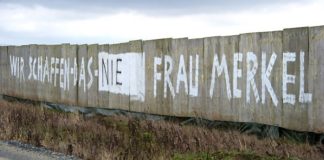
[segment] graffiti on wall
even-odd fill
[[[24,57],[20,57],[9,55],[10,67],[10,72],[12,76],[18,79],[23,83],[27,81],[36,81],[47,85],[51,85],[55,87],[59,87],[64,90],[70,90],[71,87],[79,87],[83,92],[87,92],[93,85],[95,78],[98,82],[98,91],[103,92],[107,91],[118,94],[130,95],[133,100],[139,100],[144,101],[145,89],[145,72],[144,68],[145,62],[145,53],[133,53],[111,54],[104,52],[100,52],[98,55],[98,62],[94,62],[92,57],[80,57],[80,61],[76,58],[71,58],[45,57],[41,56],[35,57],[30,56],[28,59],[24,59]],[[94,68],[94,63],[98,63],[98,68]],[[25,73],[25,67],[28,67],[28,73]],[[71,80],[74,83],[70,83]]]
[[[73,87],[78,87],[84,92],[91,88],[94,81],[98,81],[98,92],[108,92],[116,94],[130,95],[133,100],[145,101],[145,89],[146,85],[153,85],[153,96],[157,97],[157,92],[161,92],[165,99],[169,93],[172,98],[176,98],[180,91],[184,91],[188,96],[195,97],[199,96],[200,83],[198,77],[200,76],[202,67],[199,63],[200,58],[198,54],[189,56],[189,60],[185,61],[184,55],[180,54],[179,59],[175,60],[170,55],[166,55],[152,59],[153,65],[153,77],[146,77],[145,58],[145,53],[137,53],[133,52],[116,54],[110,54],[106,52],[99,52],[97,57],[98,61],[94,63],[94,57],[79,57],[79,62],[77,58],[65,58],[41,56],[35,57],[31,56],[27,59],[20,57],[11,55],[9,56],[11,76],[19,79],[22,83],[28,81],[36,81],[45,84],[49,84],[64,90],[69,90]],[[261,63],[258,59],[256,54],[252,52],[242,53],[233,53],[233,63],[229,64],[226,55],[214,54],[212,61],[212,67],[211,71],[207,77],[211,77],[208,87],[208,97],[212,98],[215,93],[215,87],[219,78],[224,78],[226,87],[226,97],[221,97],[230,100],[236,98],[244,98],[246,103],[250,103],[252,99],[257,103],[265,103],[266,96],[270,96],[274,105],[277,106],[279,102],[279,96],[282,96],[282,103],[294,104],[298,102],[301,103],[312,103],[312,93],[306,93],[304,85],[305,81],[305,53],[301,50],[299,53],[289,52],[282,54],[282,64],[278,64],[278,56],[274,52],[269,58],[263,51],[261,57]],[[274,90],[270,80],[273,72],[272,71],[274,67],[282,67],[282,91]],[[288,73],[288,66],[299,62],[299,71],[295,74]],[[293,85],[299,88],[299,94],[297,95],[288,92],[288,85]],[[242,82],[246,83],[245,91],[238,86],[238,82]],[[163,90],[159,90],[157,86],[158,82],[163,84]],[[261,83],[257,85],[256,78],[260,79]],[[229,71],[229,65],[232,65],[233,70]],[[259,78],[256,73],[262,71]],[[298,77],[300,84],[295,84]],[[25,73],[25,67],[27,67],[29,72]],[[176,73],[176,77],[172,77],[172,73]],[[245,92],[245,97],[242,97],[242,92]],[[242,77],[245,70],[246,77]],[[296,61],[298,55],[300,61]],[[176,64],[178,69],[174,70]],[[98,69],[93,67],[98,65]],[[158,67],[163,69],[158,71]],[[241,68],[245,65],[246,69]]]

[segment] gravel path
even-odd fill
[[[61,153],[54,152],[42,147],[36,147],[32,145],[28,144],[24,144],[16,141],[5,141],[7,142],[0,141],[0,160],[36,160],[40,159],[45,160],[58,160],[56,159],[63,160],[78,160],[78,158],[72,156],[68,156]]]

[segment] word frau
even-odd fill
[[[251,100],[251,94],[252,92],[257,103],[261,101],[264,105],[266,97],[266,90],[270,95],[273,103],[276,107],[278,104],[278,98],[271,84],[270,79],[272,71],[277,59],[277,54],[273,53],[268,61],[265,53],[262,53],[261,68],[259,68],[257,57],[253,52],[246,52],[246,61],[243,62],[243,53],[234,53],[233,58],[233,66],[232,85],[229,76],[229,71],[226,56],[224,53],[220,58],[217,54],[214,54],[211,74],[210,72],[211,78],[208,91],[211,99],[214,95],[215,85],[217,85],[217,79],[224,73],[227,96],[228,100],[235,98],[242,98],[242,90],[238,86],[238,81],[243,78],[245,78],[246,86],[246,95],[245,99],[248,104]],[[181,83],[183,83],[185,92],[189,95],[194,97],[198,96],[199,82],[199,70],[199,55],[189,57],[189,78],[186,69],[185,61],[183,55],[180,55],[175,87],[171,80],[171,74],[173,71],[174,66],[172,56],[166,55],[163,57],[154,57],[154,77],[153,81],[155,98],[157,94],[157,83],[162,80],[163,75],[163,94],[166,99],[168,89],[173,99],[178,92],[179,94]],[[312,93],[305,93],[304,84],[305,73],[304,68],[304,60],[305,54],[302,50],[299,55],[299,62],[295,62],[297,54],[294,52],[283,53],[282,66],[282,91],[283,103],[295,104],[297,100],[301,103],[310,103],[312,100]],[[298,97],[292,93],[288,93],[287,88],[287,84],[294,85],[297,77],[299,78],[299,93]],[[287,69],[289,65],[294,65],[290,63],[299,63],[299,75],[288,74]],[[241,69],[239,63],[245,63],[246,67],[246,76],[247,77],[242,77],[242,66]],[[257,90],[256,78],[260,78],[261,82],[261,93]],[[256,77],[257,69],[261,69],[261,77]],[[163,73],[159,72],[157,68],[162,65]],[[165,62],[162,64],[162,58]],[[279,63],[275,66],[281,65]]]

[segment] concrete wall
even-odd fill
[[[100,45],[96,44],[86,45],[73,45],[67,44],[55,45],[0,46],[0,90],[1,94],[36,100],[73,105],[119,109],[163,115],[182,116],[190,117],[197,116],[213,120],[263,123],[301,131],[324,132],[324,70],[324,26],[317,27],[286,29],[282,31],[251,33],[221,37],[211,37],[196,39],[164,39],[143,41],[139,40],[126,43]]]

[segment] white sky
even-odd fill
[[[5,45],[11,44],[16,45],[37,43],[44,44],[77,43],[75,44],[87,43],[91,44],[96,43],[117,43],[140,39],[146,40],[150,39],[187,37],[190,38],[198,38],[223,35],[231,35],[249,32],[280,30],[285,28],[324,25],[324,1],[318,0],[303,1],[275,0],[266,3],[265,1],[232,1],[229,3],[207,1],[197,0],[199,1],[190,0],[175,4],[171,1],[165,1],[152,3],[152,1],[146,0],[140,0],[137,5],[131,3],[132,1],[121,3],[115,0],[106,1],[102,2],[98,0],[92,4],[84,1],[74,1],[74,3],[64,3],[64,0],[58,0],[57,3],[49,3],[37,0],[30,2],[18,1],[4,1],[0,0],[0,44]]]

